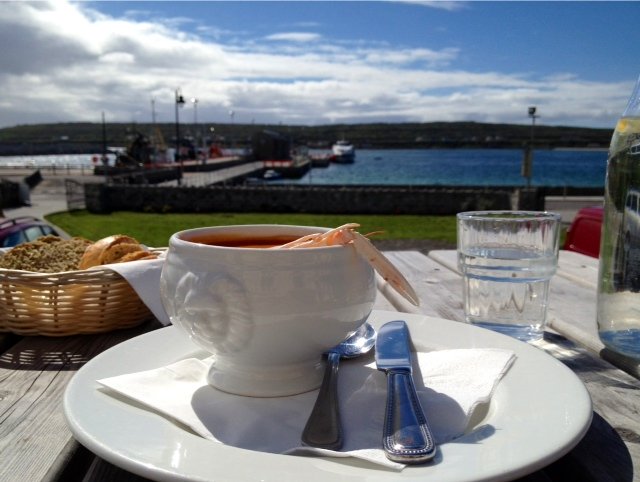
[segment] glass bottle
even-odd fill
[[[597,307],[597,319],[599,336],[604,345],[615,352],[640,361],[640,79],[639,77],[628,104],[615,128],[609,150],[605,185],[604,216],[600,250]]]

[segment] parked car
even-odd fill
[[[603,221],[603,206],[595,206],[580,209],[574,219],[567,232],[564,247],[565,250],[573,251],[593,257],[598,259],[600,248],[602,223]]]
[[[34,217],[19,217],[10,219],[0,218],[0,247],[5,248],[12,247],[27,241],[32,241],[42,236],[49,235],[53,235],[60,236],[60,234],[50,225],[45,221]]]

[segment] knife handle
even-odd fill
[[[337,352],[329,351],[327,359],[327,363],[322,383],[314,406],[303,431],[301,439],[304,445],[333,450],[339,450],[343,443],[343,435],[339,411],[337,390],[338,371],[340,356]]]
[[[390,460],[407,464],[421,463],[431,459],[435,455],[436,449],[433,437],[417,395],[410,370],[388,370],[387,375],[387,401],[383,434],[383,447],[386,455]]]

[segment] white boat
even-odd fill
[[[263,179],[268,180],[280,179],[282,176],[278,171],[271,169],[269,169],[265,171],[263,175]]]
[[[331,161],[338,163],[353,163],[355,160],[355,149],[352,144],[345,140],[338,140],[332,147],[332,156]]]

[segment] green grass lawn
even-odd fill
[[[90,214],[86,211],[75,211],[48,215],[46,219],[64,230],[72,236],[81,236],[92,240],[96,240],[112,234],[127,234],[150,246],[166,246],[170,237],[174,232],[191,228],[209,226],[247,224],[286,224],[312,226],[335,227],[350,222],[360,223],[360,233],[381,232],[375,235],[375,239],[426,239],[443,241],[456,244],[456,216],[399,215],[324,215],[302,214],[248,213],[169,214],[163,214],[128,212],[117,212],[107,215]]]

